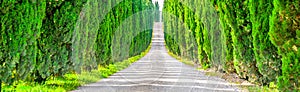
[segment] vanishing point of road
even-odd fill
[[[108,78],[103,79],[98,82],[82,86],[72,92],[236,92],[241,91],[239,88],[224,80],[218,77],[207,76],[204,72],[199,71],[194,67],[186,65],[172,57],[168,54],[164,44],[164,40],[163,25],[160,21],[154,24],[153,32],[152,47],[147,55],[131,65],[127,68],[112,75]]]

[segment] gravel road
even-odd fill
[[[169,55],[168,54],[166,49],[164,45],[164,41],[162,27],[162,23],[155,23],[154,28],[154,36],[152,40],[152,47],[148,54],[144,57],[127,68],[114,74],[108,78],[100,80],[99,82],[86,85],[82,86],[72,92],[236,92],[240,91],[238,88],[227,82],[223,79],[216,77],[207,76],[204,72],[198,71],[193,67],[184,64]]]

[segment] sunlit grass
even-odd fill
[[[181,58],[180,56],[176,55],[169,51],[168,50],[168,54],[181,62],[187,65],[194,66],[196,64],[194,62],[186,59]],[[167,46],[166,48],[168,49]]]
[[[277,88],[265,86],[252,86],[248,87],[244,87],[242,88],[249,92],[280,92]]]
[[[74,90],[78,87],[85,84],[92,83],[96,82],[102,79],[102,78],[106,78],[115,73],[126,68],[127,67],[132,63],[133,63],[146,55],[149,51],[151,47],[151,43],[150,46],[143,52],[139,55],[135,56],[121,62],[118,62],[104,66],[99,65],[97,70],[93,70],[89,72],[82,72],[81,74],[71,73],[65,74],[64,76],[60,77],[52,77],[48,78],[46,82],[42,84],[41,83],[37,83],[18,81],[11,85],[7,85],[3,84],[2,87],[2,91],[5,92],[52,92],[64,92],[72,90]]]

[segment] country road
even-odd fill
[[[153,31],[152,45],[151,49],[147,55],[131,65],[127,68],[114,74],[108,78],[100,80],[99,82],[86,85],[82,86],[72,92],[236,92],[240,91],[240,89],[228,82],[223,79],[217,77],[207,76],[204,72],[198,71],[193,67],[184,64],[169,55],[168,54],[166,49],[164,45],[164,39],[162,27],[162,23],[155,23]]]

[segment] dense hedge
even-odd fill
[[[279,76],[278,81],[278,85],[280,89],[287,91],[292,89],[296,89],[300,90],[300,81],[299,83],[300,77],[300,47],[300,5],[300,1],[295,0],[295,1],[274,0],[273,2],[274,8],[272,12],[272,14],[270,18],[270,30],[269,32],[270,38],[272,42],[277,48],[277,53],[280,55],[281,59],[281,76]]]
[[[299,52],[300,38],[300,25],[299,9],[300,1],[268,0],[259,1],[251,0],[235,0],[231,1],[225,0],[165,0],[163,9],[164,13],[165,32],[167,32],[165,37],[167,46],[171,52],[188,59],[192,59],[197,63],[201,64],[204,68],[209,67],[215,69],[221,70],[228,73],[237,73],[240,77],[259,84],[267,85],[272,82],[275,82],[280,90],[285,91],[299,90],[299,81],[300,76],[299,63],[300,56]],[[184,55],[181,53],[189,53],[188,50],[182,49],[180,48],[185,48],[187,44],[192,44],[194,43],[198,44],[192,48],[198,48],[196,53],[198,56],[195,61],[193,55]],[[173,25],[176,24],[183,24],[183,22],[188,29],[181,29],[179,25]],[[183,35],[191,35],[195,38],[187,37]],[[182,38],[186,43],[182,43]],[[190,41],[195,40],[195,43]]]
[[[0,69],[1,81],[5,83],[11,83],[14,81],[20,79],[31,80],[33,79],[28,79],[27,75],[34,75],[37,71],[38,65],[41,63],[37,60],[40,58],[40,46],[39,42],[42,38],[42,34],[44,31],[42,28],[43,20],[45,16],[46,4],[45,2],[36,2],[34,3],[30,1],[25,1],[21,2],[15,1],[2,1],[1,4],[1,43],[1,62]]]
[[[42,82],[51,76],[61,76],[67,73],[84,70],[85,71],[89,71],[96,68],[100,64],[104,65],[120,61],[122,60],[114,61],[112,55],[112,47],[115,45],[120,45],[124,37],[127,41],[128,39],[130,51],[126,52],[118,51],[122,54],[128,54],[123,60],[135,55],[137,55],[143,51],[149,46],[152,36],[152,32],[150,28],[153,24],[153,19],[154,13],[148,12],[140,14],[135,14],[146,10],[153,11],[154,7],[151,0],[111,0],[107,1],[79,0],[73,0],[69,1],[61,0],[41,0],[43,1],[25,0],[21,1],[17,0],[10,0],[8,1],[1,1],[0,10],[1,27],[0,48],[0,83],[10,84],[18,80],[29,81]],[[127,32],[126,36],[122,35],[120,39],[114,35],[119,29],[128,31]],[[125,20],[130,16],[134,15],[138,18],[130,20]],[[123,21],[126,22],[130,21],[132,24],[124,24]],[[113,40],[114,39],[119,41],[116,43],[112,44]],[[124,30],[120,25],[128,26]],[[135,35],[131,33],[140,33]],[[141,30],[141,32],[135,32]]]
[[[259,72],[262,76],[260,81],[262,81],[262,83],[267,83],[276,80],[276,77],[280,75],[280,63],[280,57],[277,53],[276,48],[271,42],[270,37],[268,34],[270,27],[269,23],[270,19],[269,18],[272,12],[273,8],[272,1],[274,0],[267,0],[256,2],[258,1],[253,0],[249,0],[250,20],[252,24],[253,50],[255,54],[256,64],[257,69],[258,67]]]
[[[257,70],[256,65],[256,61],[254,56],[252,40],[252,33],[251,35],[252,30],[252,26],[250,20],[249,6],[247,4],[250,2],[246,0],[244,1],[230,1],[229,3],[224,1],[217,1],[215,2],[223,4],[219,6],[218,9],[225,14],[226,18],[224,18],[225,23],[223,24],[228,24],[232,30],[231,33],[233,50],[234,66],[236,71],[238,75],[242,78],[248,79],[253,82],[257,80],[258,80],[258,76],[260,76]],[[222,11],[220,10],[224,8],[222,7],[227,8]]]
[[[193,60],[197,60],[197,49],[194,37],[194,33],[191,31],[186,31],[184,30],[188,30],[190,25],[187,23],[185,23],[181,20],[193,20],[193,18],[188,16],[182,16],[182,14],[189,14],[190,9],[187,7],[183,7],[181,3],[169,3],[172,2],[178,2],[178,0],[173,0],[175,1],[165,2],[164,4],[164,8],[163,12],[164,20],[163,20],[165,27],[164,25],[164,29],[166,45],[171,52],[182,57],[189,58],[187,59]],[[175,9],[175,7],[177,11],[171,11],[169,10]],[[189,21],[192,22],[194,21]]]

